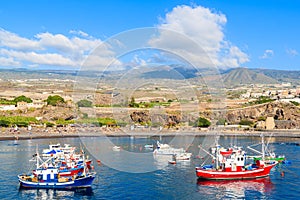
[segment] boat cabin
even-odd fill
[[[221,169],[226,172],[237,172],[242,171],[244,170],[246,158],[245,153],[245,152],[240,150],[238,151],[231,151],[231,153],[229,154],[219,154],[219,161],[221,165]]]
[[[38,178],[36,179],[40,182],[52,182],[58,179],[59,177],[59,172],[57,168],[51,167],[46,168],[48,169],[39,169],[35,170],[34,175]]]

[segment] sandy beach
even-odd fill
[[[242,131],[206,130],[208,129],[202,130],[193,127],[189,128],[175,129],[165,129],[159,130],[157,129],[143,128],[131,130],[124,128],[117,128],[95,127],[61,127],[57,128],[33,128],[30,131],[25,128],[19,128],[16,130],[12,128],[2,128],[0,135],[0,140],[18,140],[27,139],[50,138],[77,137],[101,137],[106,136],[115,137],[142,136],[140,137],[163,136],[203,136],[210,135],[233,136],[260,136],[263,134],[268,137],[268,136],[277,137],[289,137],[300,138],[300,130],[279,130],[257,131]]]

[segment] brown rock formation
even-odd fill
[[[131,120],[136,123],[145,123],[150,121],[150,118],[149,111],[135,111],[131,113],[130,116]]]
[[[276,120],[276,124],[275,128],[300,128],[300,108],[296,106],[291,103],[283,102],[275,101],[277,102],[272,102],[268,103],[244,108],[226,110],[228,111],[222,116],[227,120],[228,123],[235,124],[239,123],[242,120],[249,120],[255,122],[257,122],[259,118],[263,118],[272,117]],[[213,112],[210,114],[205,114],[207,118],[214,117],[218,114]]]

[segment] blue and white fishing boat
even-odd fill
[[[91,187],[96,174],[96,172],[91,172],[88,166],[83,162],[84,167],[83,171],[76,174],[72,174],[72,176],[65,176],[60,170],[53,162],[51,158],[45,161],[40,158],[38,153],[36,153],[36,169],[31,172],[33,173],[28,174],[24,174],[18,175],[19,182],[21,187],[28,188],[33,188],[56,189],[65,189],[84,188]],[[84,159],[84,154],[83,157]]]

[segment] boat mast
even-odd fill
[[[265,145],[264,140],[264,136],[262,133],[262,159],[264,162],[265,158]]]
[[[215,140],[216,150],[216,154],[215,159],[216,169],[218,169],[219,163],[218,164],[219,152],[219,147],[220,147],[218,143],[219,137],[220,136],[216,136]]]
[[[35,155],[36,161],[36,168],[37,170],[40,166],[39,162],[40,160],[38,149],[38,145],[36,145],[36,151]]]
[[[86,165],[85,156],[83,148],[81,150],[83,154],[83,160],[84,172],[83,173],[85,177],[86,175]]]

